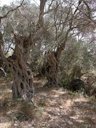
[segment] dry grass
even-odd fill
[[[36,106],[35,108],[32,104],[19,101],[12,101],[11,96],[10,84],[10,80],[0,79],[0,128],[95,128],[96,126],[96,101],[95,99],[86,97],[86,98],[80,94],[71,93],[65,90],[61,89],[45,89],[45,91],[42,87],[39,92],[38,90],[34,98]]]

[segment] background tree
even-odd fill
[[[91,8],[89,9],[93,3],[93,2],[89,4],[89,1],[87,4],[87,1],[77,1],[79,2],[73,1],[52,1],[51,6],[51,13],[48,13],[51,18],[49,21],[51,25],[52,26],[48,28],[49,32],[51,28],[52,32],[53,32],[53,40],[50,40],[54,42],[53,49],[51,46],[51,51],[48,51],[47,56],[47,60],[45,60],[46,73],[46,77],[47,77],[49,83],[47,84],[49,85],[54,84],[52,85],[57,85],[58,81],[58,77],[57,79],[58,73],[59,68],[58,70],[61,54],[62,56],[62,52],[65,48],[66,44],[71,36],[73,36],[75,39],[79,35],[83,36],[90,32],[93,32],[93,30],[95,26],[95,20],[94,22],[92,18],[92,12]],[[89,30],[88,28],[89,25]],[[90,18],[89,16],[90,14]],[[48,16],[47,17],[48,19]]]

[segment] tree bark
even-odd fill
[[[21,97],[25,100],[26,100],[30,101],[34,93],[33,84],[32,73],[27,64],[28,59],[29,55],[30,54],[28,54],[34,40],[38,39],[37,38],[38,33],[42,32],[40,30],[41,27],[42,29],[44,21],[43,19],[45,3],[46,3],[46,0],[40,0],[40,11],[39,18],[38,20],[36,33],[33,35],[33,39],[29,39],[31,38],[31,33],[30,36],[28,38],[24,37],[25,38],[20,37],[19,39],[16,35],[14,35],[15,43],[15,49],[13,55],[7,58],[5,58],[5,57],[2,50],[1,46],[2,46],[3,37],[1,31],[0,34],[0,55],[3,60],[4,61],[5,61],[8,67],[12,70],[13,76],[13,83],[12,88],[13,98],[16,98]],[[14,9],[13,9],[9,11],[2,17],[0,17],[0,28],[1,26],[1,21],[4,17],[5,19],[9,13],[17,9],[21,6],[22,6],[24,0],[22,0],[21,4]]]
[[[69,28],[66,33],[65,36],[66,37],[60,40],[61,44],[58,46],[56,51],[52,51],[48,52],[46,56],[45,57],[45,65],[44,63],[45,70],[45,74],[47,78],[48,82],[47,85],[49,86],[53,85],[51,86],[55,85],[56,87],[58,84],[58,77],[59,65],[60,57],[62,53],[63,49],[64,50],[66,43],[68,39],[69,33],[71,30],[71,28]]]
[[[43,69],[45,70],[45,74],[47,78],[48,81],[47,86],[50,86],[48,87],[53,86],[57,86],[58,84],[58,76],[57,78],[58,72],[58,61],[56,57],[55,52],[48,52],[45,57],[45,60]]]
[[[28,55],[30,44],[30,38],[19,37],[15,35],[14,37],[15,41],[15,47],[13,55],[7,58],[4,55],[2,50],[2,46],[3,38],[2,33],[0,33],[1,37],[0,38],[0,56],[1,58],[11,70],[13,75],[13,79],[12,90],[13,98],[22,98],[22,99],[27,101],[31,101],[32,98],[34,93],[33,82],[32,73],[27,64]]]
[[[43,14],[44,16],[44,8],[47,0],[40,0],[40,7],[39,11],[40,9],[39,17],[37,25],[39,28],[43,27],[44,21]]]
[[[31,101],[32,98],[34,93],[33,84],[32,73],[30,69],[27,64],[27,58],[28,60],[27,56],[28,58],[27,53],[28,48],[26,45],[26,50],[25,47],[25,38],[19,37],[20,38],[16,37],[15,40],[15,45],[16,43],[15,49],[13,55],[8,58],[9,66],[12,70],[13,74],[13,84],[12,86],[13,98],[20,98],[18,97],[25,99],[23,100]],[[26,40],[27,45],[28,45],[28,43],[29,37],[28,40]]]

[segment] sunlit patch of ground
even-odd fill
[[[0,79],[0,128],[96,128],[96,100],[91,98],[85,97],[80,94],[70,92],[62,89],[63,88],[57,89],[48,89],[40,88],[40,90],[36,91],[36,93],[34,97],[34,99],[36,107],[35,108],[32,104],[23,102],[21,101],[13,101],[11,97],[12,97],[11,90],[11,85],[10,80]],[[40,83],[37,81],[38,84],[42,83],[42,80]]]

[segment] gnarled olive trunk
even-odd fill
[[[15,43],[15,47],[13,55],[7,58],[4,55],[2,49],[2,41],[3,43],[2,33],[0,33],[1,34],[0,43],[0,56],[2,60],[3,61],[5,62],[7,66],[11,69],[13,77],[13,81],[12,90],[13,98],[22,98],[27,101],[31,101],[32,98],[34,93],[33,84],[32,77],[32,73],[30,69],[27,64],[28,57],[30,45],[30,40],[28,36],[26,40],[25,37],[20,37],[16,36],[16,38],[14,35]]]
[[[65,37],[64,38],[60,38],[62,39],[57,41],[62,43],[61,44],[57,46],[57,50],[55,51],[51,51],[47,53],[47,56],[45,56],[45,65],[44,63],[45,70],[45,74],[47,78],[48,82],[48,85],[53,85],[57,86],[58,84],[58,78],[59,64],[60,60],[59,60],[61,56],[62,52],[65,48],[66,43],[68,39],[69,33],[72,29],[71,26],[66,32]]]
[[[46,76],[48,81],[47,86],[57,86],[58,84],[58,59],[56,57],[55,52],[48,52],[45,58],[44,67],[42,67],[46,69],[44,69],[45,71],[45,76]]]
[[[26,47],[24,47],[25,43],[23,38],[21,38],[17,39],[19,38],[15,39],[16,43],[15,49],[13,54],[12,56],[8,58],[9,66],[12,69],[13,73],[13,83],[12,87],[13,97],[14,98],[22,97],[24,100],[31,101],[32,95],[33,97],[34,90],[33,88],[32,73],[27,64],[27,58],[28,60],[27,56],[28,58],[27,54],[28,56],[27,52],[28,54],[27,49],[29,47],[24,48]],[[28,40],[26,40],[27,42],[28,45]]]

